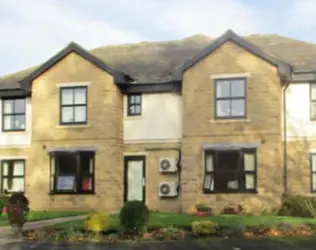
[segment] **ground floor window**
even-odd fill
[[[25,161],[20,159],[13,160],[9,159],[11,160],[1,160],[1,192],[5,194],[9,194],[15,192],[24,192],[25,182]]]
[[[50,185],[51,193],[67,193],[71,194],[90,193],[94,193],[94,166],[95,152],[56,152],[51,155],[51,176]]]
[[[257,188],[257,166],[256,149],[248,149],[246,150],[218,151],[214,150],[205,152],[205,169],[204,184],[203,189],[205,193],[232,193],[255,192]]]
[[[310,169],[311,183],[311,192],[316,193],[316,153],[312,153],[310,159],[311,157],[311,162],[310,166],[311,165]]]

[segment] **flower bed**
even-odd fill
[[[170,226],[165,228],[150,228],[143,236],[137,237],[121,233],[120,231],[114,230],[102,231],[98,234],[88,231],[70,228],[67,230],[50,228],[38,230],[30,230],[23,232],[24,236],[30,240],[42,241],[45,240],[53,241],[90,242],[107,242],[109,243],[129,241],[137,239],[143,241],[172,240],[191,239],[217,237],[239,237],[248,238],[271,237],[294,236],[299,237],[312,236],[316,236],[316,228],[306,225],[299,225],[293,226],[281,223],[270,228],[261,226],[243,228],[243,226],[234,226],[230,227],[224,226],[217,226],[215,233],[204,234],[194,233],[191,227],[187,227],[179,228]]]

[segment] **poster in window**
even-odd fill
[[[57,181],[57,190],[62,190],[60,191],[69,190],[74,190],[75,181],[75,177],[73,176],[58,176]]]

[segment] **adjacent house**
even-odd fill
[[[197,203],[208,204],[218,213],[226,206],[243,206],[252,212],[276,207],[284,194],[314,195],[316,191],[316,45],[276,35],[255,35],[242,37],[229,30],[216,40],[200,35],[177,41],[144,43],[103,47],[88,51],[73,42],[41,65],[0,78],[1,116],[0,150],[1,170],[0,184],[2,194],[22,190],[29,196],[31,209],[77,210],[92,209],[111,211],[118,209],[128,200],[143,200],[151,210],[168,211],[187,211]]]

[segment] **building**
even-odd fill
[[[219,212],[226,206],[244,206],[247,210],[256,211],[276,207],[284,194],[314,195],[316,191],[316,78],[316,45],[275,35],[257,35],[242,37],[229,30],[216,40],[202,36],[194,36],[178,41],[111,46],[103,47],[88,51],[73,42],[41,65],[0,78],[0,90],[2,119],[0,136],[1,192],[23,191],[28,195],[32,209],[77,210],[92,209],[111,211],[119,209],[126,200],[137,199],[143,200],[151,210],[168,211],[187,211],[197,203],[204,203]]]

